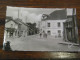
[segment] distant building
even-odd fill
[[[18,29],[19,35],[22,36],[27,36],[28,34],[28,27],[26,23],[25,23],[20,19],[16,19],[14,20],[20,24],[20,25]]]
[[[48,15],[44,14],[43,13],[42,19],[40,23],[40,32],[44,32],[43,31],[49,35],[51,35],[55,37],[62,37],[63,39],[63,24],[67,19],[67,14],[65,9],[63,10],[57,10]]]
[[[5,23],[5,30],[6,36],[10,37],[13,36],[19,36],[17,37],[23,36],[27,36],[27,25],[24,23],[19,19],[14,20],[10,17],[7,17]]]

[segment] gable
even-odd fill
[[[5,27],[6,27],[10,28],[12,23],[13,27],[15,27],[19,25],[17,24],[13,21],[12,20],[10,21],[6,23],[5,22]]]

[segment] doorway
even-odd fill
[[[51,31],[47,31],[47,34],[50,35],[51,35]]]

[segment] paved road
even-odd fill
[[[52,36],[48,36],[47,38],[43,38],[41,37],[40,39],[39,35],[34,35],[25,37],[15,38],[10,38],[7,40],[11,41],[11,47],[13,51],[17,50],[18,51],[78,51],[79,49],[79,47],[77,46],[68,47],[67,45],[63,45],[59,44],[59,42],[63,42],[63,39],[61,38],[55,38]]]

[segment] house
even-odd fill
[[[13,20],[14,19],[10,17],[6,17],[5,26],[5,32],[7,37],[17,36],[18,37],[23,36],[27,36],[27,25],[24,23],[19,19]]]
[[[44,32],[43,31],[49,35],[56,37],[60,37],[63,38],[63,23],[67,20],[67,16],[66,11],[65,9],[61,10],[57,10],[49,14],[50,15],[44,14],[42,15],[42,19],[40,23],[40,29],[39,27],[40,31],[40,32]]]
[[[26,23],[25,23],[20,19],[15,19],[16,22],[20,24],[18,30],[19,37],[20,36],[27,36],[28,34],[28,27]]]
[[[13,33],[16,31],[18,31],[18,27],[21,25],[15,21],[14,21],[12,17],[6,17],[5,24],[5,32],[7,33],[7,37],[10,37],[12,32],[12,35],[16,35]]]

